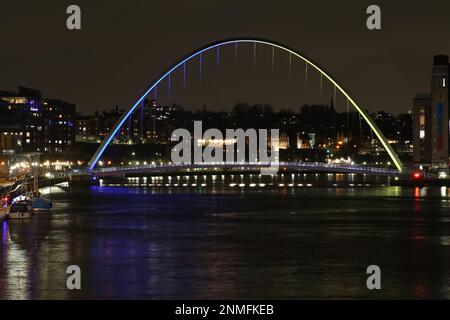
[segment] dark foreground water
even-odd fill
[[[130,298],[147,299],[185,298],[189,299],[252,298],[450,298],[450,189],[442,188],[419,189],[383,186],[388,181],[361,177],[326,175],[288,175],[272,180],[237,175],[233,177],[216,176],[144,178],[110,182],[103,186],[81,189],[53,187],[44,191],[55,202],[52,213],[40,213],[31,221],[11,221],[0,226],[0,299]],[[382,290],[370,292],[366,286],[366,267],[373,264],[379,265],[382,273]],[[82,291],[69,291],[66,287],[66,267],[75,264],[82,269]]]

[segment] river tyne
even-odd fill
[[[450,299],[450,188],[432,187],[418,188],[390,186],[389,179],[353,175],[301,174],[262,177],[255,175],[204,175],[127,178],[115,181],[102,180],[100,186],[81,188],[58,186],[42,189],[45,198],[52,199],[54,206],[51,212],[38,213],[29,221],[6,221],[0,227],[0,299],[317,299]],[[82,277],[82,290],[67,290],[68,265],[79,265]],[[381,290],[368,290],[366,267],[377,264],[381,270]]]

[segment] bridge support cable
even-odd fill
[[[130,141],[132,137],[132,114],[130,114],[128,118],[128,137]]]
[[[271,66],[272,72],[274,71],[274,67],[275,51],[275,46],[272,46],[272,57]]]
[[[289,72],[289,76],[291,76],[292,66],[292,55],[293,54],[289,53],[289,68],[288,66]]]
[[[168,78],[168,95],[170,99],[171,97],[171,73],[169,73]]]
[[[305,62],[305,89],[307,88],[308,76],[308,62]]]
[[[323,86],[323,76],[321,72],[320,75],[320,83],[319,98],[319,103],[322,104],[322,100]]]
[[[202,54],[199,54],[199,78],[201,82],[202,80]]]
[[[350,114],[349,105],[349,101],[347,98],[346,103],[346,110],[347,126],[347,136],[350,132]]]
[[[186,62],[184,62],[183,65],[183,88],[185,94],[186,88]]]
[[[288,78],[290,82],[289,83],[289,84],[291,83],[292,75],[292,55],[293,54],[289,53],[288,71]],[[291,87],[290,85],[288,86],[287,91],[287,106],[290,107],[291,105],[291,98],[292,92]]]
[[[217,46],[216,53],[216,64],[217,72],[219,72],[220,56],[220,46]]]
[[[140,124],[141,136],[144,130],[144,115],[145,101],[143,100],[141,104],[141,111]]]
[[[362,125],[361,118],[360,114],[358,114],[359,120],[359,131],[361,139],[362,139],[362,133],[363,135],[362,129]]]
[[[253,48],[253,68],[255,71],[256,67],[256,43],[254,43]]]
[[[337,99],[336,86],[334,86],[333,89],[333,100],[335,108],[336,111],[337,102]]]
[[[128,111],[124,112],[115,125],[103,141],[89,162],[89,172],[91,172],[99,160],[105,149],[111,142],[115,135],[126,120],[153,89],[156,97],[156,88],[158,84],[166,78],[175,70],[190,60],[198,56],[199,62],[200,80],[202,71],[202,55],[203,53],[219,46],[235,44],[235,59],[237,63],[237,53],[238,43],[246,43],[267,45],[272,47],[272,71],[274,68],[274,60],[275,48],[288,52],[297,58],[305,62],[305,88],[307,84],[308,68],[312,68],[316,70],[321,74],[321,78],[323,77],[333,84],[337,90],[341,93],[358,112],[371,129],[381,143],[399,172],[402,171],[403,165],[394,150],[365,109],[361,108],[341,86],[321,67],[316,63],[305,55],[284,45],[275,42],[262,39],[234,39],[230,40],[226,40],[214,43],[195,51],[178,62],[171,67],[156,80],[153,84]]]

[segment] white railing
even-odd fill
[[[102,168],[98,168],[93,171],[96,173],[106,173],[130,171],[149,170],[167,169],[171,168],[175,169],[204,168],[216,167],[217,168],[242,167],[242,169],[252,167],[267,167],[272,165],[274,163],[266,162],[243,162],[239,163],[233,162],[234,163],[220,162],[211,162],[213,163],[189,164],[175,164],[171,163],[159,164],[147,164]],[[347,164],[338,164],[314,162],[280,162],[275,164],[281,167],[288,167],[302,169],[300,168],[317,169],[330,169],[364,173],[372,173],[395,174],[399,173],[396,169],[372,167]]]

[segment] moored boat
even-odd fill
[[[8,215],[9,219],[29,219],[31,218],[33,214],[32,213],[31,208],[28,202],[15,202],[10,207]]]
[[[36,197],[31,200],[31,207],[33,211],[46,211],[51,209],[52,207],[52,202],[46,199],[40,197]]]

